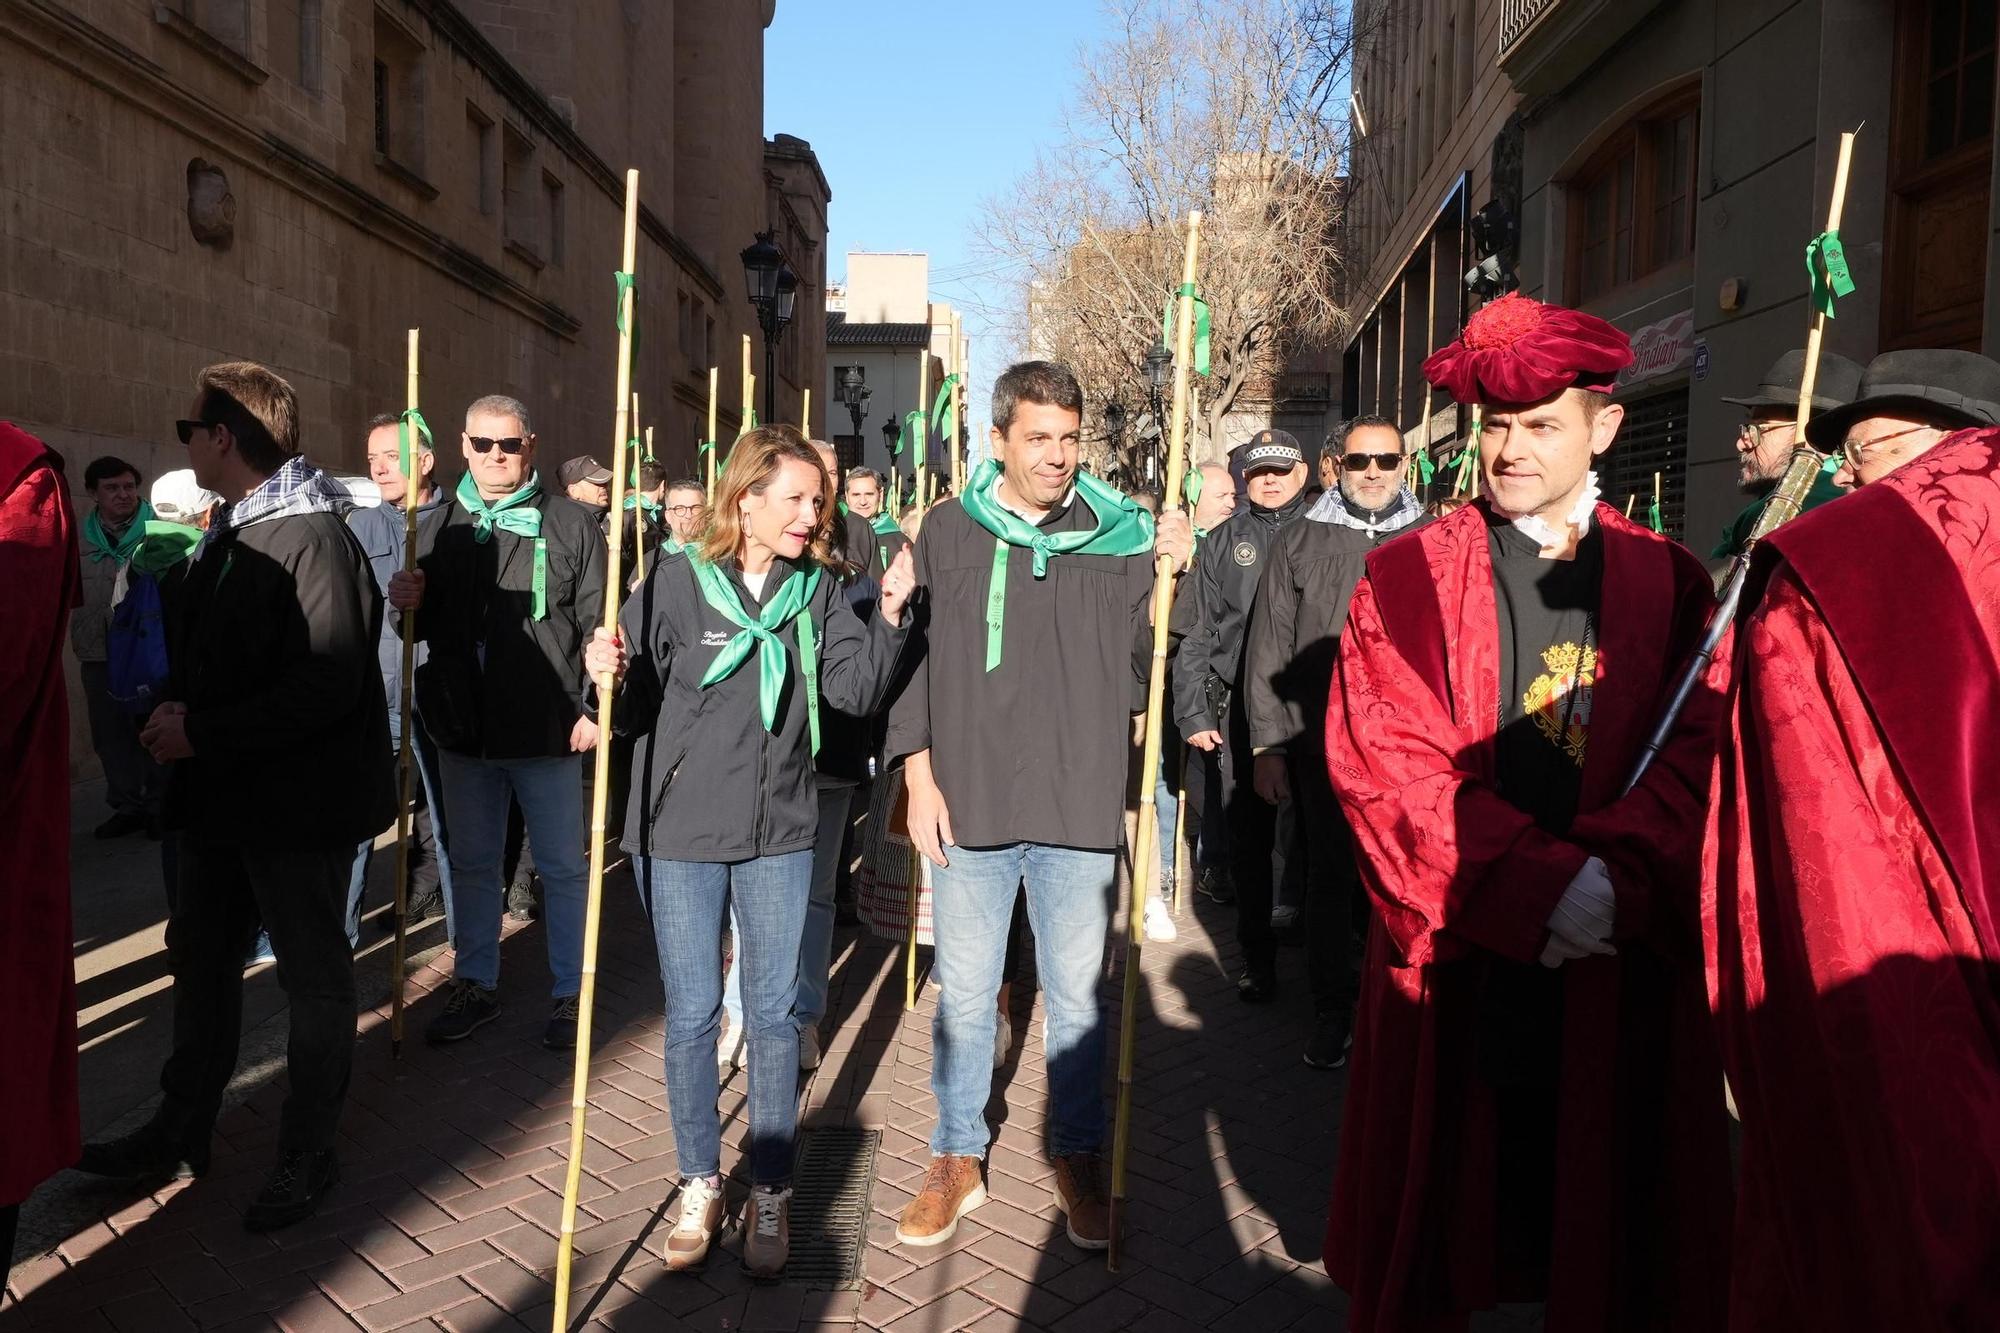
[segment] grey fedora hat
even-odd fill
[[[1940,425],[1958,428],[2000,425],[2000,363],[1974,352],[1944,349],[1915,349],[1882,353],[1868,364],[1854,401],[1816,416],[1807,424],[1807,439],[1822,452],[1838,447],[1854,422],[1871,416],[1888,415],[1935,421]]]
[[[1751,409],[1780,408],[1795,412],[1802,383],[1806,354],[1804,349],[1795,349],[1782,355],[1768,370],[1751,395],[1742,397],[1723,397],[1720,401]],[[1849,403],[1856,395],[1865,370],[1859,363],[1838,354],[1822,352],[1811,402],[1814,415]]]

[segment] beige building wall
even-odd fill
[[[881,253],[849,252],[847,259],[847,314],[856,323],[920,323],[929,318],[928,255],[920,253],[896,252]]]

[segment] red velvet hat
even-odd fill
[[[1462,403],[1494,406],[1540,402],[1568,387],[1610,393],[1618,373],[1635,360],[1628,336],[1605,319],[1511,293],[1484,306],[1472,316],[1459,338],[1431,355],[1421,368],[1427,380]]]

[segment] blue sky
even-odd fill
[[[974,246],[981,201],[1004,190],[1032,162],[1038,148],[1056,140],[1079,48],[1097,33],[1102,18],[1095,0],[1008,0],[1004,3],[927,0],[780,0],[766,38],[766,134],[789,133],[811,142],[831,186],[828,277],[843,277],[848,250],[928,252],[933,300],[949,301],[965,312],[976,384],[989,380],[1012,345],[1002,333],[1017,297]]]

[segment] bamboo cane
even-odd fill
[[[1630,493],[1628,497],[1624,515],[1628,520],[1631,516],[1636,499],[1636,493]]]
[[[752,369],[751,339],[747,334],[742,336],[742,399],[740,407],[739,437],[750,429],[750,423],[754,411],[755,375]]]
[[[1744,549],[1735,556],[1720,587],[1718,601],[1693,656],[1679,677],[1665,712],[1649,736],[1623,790],[1626,794],[1636,787],[1666,744],[1678,719],[1712,661],[1739,605],[1749,570],[1751,550],[1774,529],[1801,512],[1806,495],[1826,459],[1805,438],[1827,316],[1815,306],[1809,332],[1797,409],[1795,443],[1786,473],[1760,513]],[[1842,133],[1825,231],[1838,231],[1844,209],[1855,131]]]
[[[571,1132],[559,1233],[552,1330],[566,1333],[576,1213],[585,1140],[591,1033],[605,858],[598,854],[589,863],[577,1034],[573,1069]],[[620,514],[624,499],[633,324],[633,288],[622,288],[617,359],[612,514]],[[592,846],[601,848],[604,839],[616,684],[609,676],[598,679],[598,742],[594,750],[595,772],[591,821]],[[603,600],[603,628],[616,634],[623,585],[616,575],[622,553],[623,522],[610,524],[608,570]],[[635,273],[638,211],[638,171],[627,169],[621,272]]]
[[[404,1031],[404,997],[407,961],[407,879],[414,818],[411,808],[411,774],[413,765],[412,680],[414,669],[414,610],[401,615],[401,674],[399,684],[399,714],[397,862],[394,896],[394,940],[392,956],[391,1059],[399,1059]],[[412,573],[416,568],[418,492],[422,474],[421,463],[422,441],[413,419],[406,419],[399,427],[408,444],[404,504],[404,573]],[[409,413],[416,413],[419,403],[419,330],[412,328],[407,335],[406,403]]]
[[[964,340],[962,316],[954,312],[952,342],[954,361],[953,373],[957,376],[953,393],[950,416],[951,486],[954,495],[962,494],[963,472],[963,447],[961,439],[964,407],[969,399],[966,386],[968,366],[967,348]]]
[[[634,510],[637,517],[636,529],[641,535],[639,570],[642,582],[648,568],[646,557],[647,550],[643,535],[647,524],[646,511],[643,505],[637,505]],[[650,425],[645,428],[645,453],[649,459],[654,457],[654,428]],[[656,560],[659,544],[655,543],[652,549]]]
[[[1128,916],[1109,1218],[1108,1268],[1118,1270],[1129,1142],[1132,1087],[1147,875],[1141,869],[1157,857],[1157,782],[1141,781],[1141,799],[1145,807],[1139,824]],[[1195,288],[1201,212],[1191,210],[1178,307],[1170,438],[1162,513],[1181,509],[1190,400]],[[1160,761],[1162,712],[1174,570],[1167,555],[1155,557],[1155,585],[1151,601],[1152,655],[1148,686],[1142,774],[1156,775]]]
[[[914,442],[916,472],[915,503],[921,508],[925,502],[928,461],[929,409],[928,374],[931,352],[927,341],[920,357],[919,391],[917,397],[917,408],[920,421],[916,429],[917,438]]]
[[[709,446],[707,458],[706,489],[708,497],[712,502],[716,487],[717,473],[718,390],[719,368],[711,366],[709,370],[709,383],[706,442]]]
[[[913,442],[916,489],[913,502],[921,510],[925,503],[926,465],[928,422],[928,372],[931,353],[928,340],[920,352],[916,436]],[[913,1009],[917,1001],[917,962],[922,871],[921,858],[914,860],[908,899],[909,915],[905,963],[905,981],[906,1009]],[[894,483],[893,462],[892,457],[892,490],[901,491]]]
[[[1177,789],[1177,815],[1174,835],[1175,839],[1172,905],[1173,914],[1177,918],[1182,917],[1188,872],[1185,833],[1187,798],[1186,791],[1185,767],[1188,759],[1186,752],[1187,747],[1183,747],[1183,761],[1182,776]]]
[[[802,404],[801,432],[809,438],[813,438],[813,433],[811,421],[811,405],[812,393],[810,385],[803,389]]]

